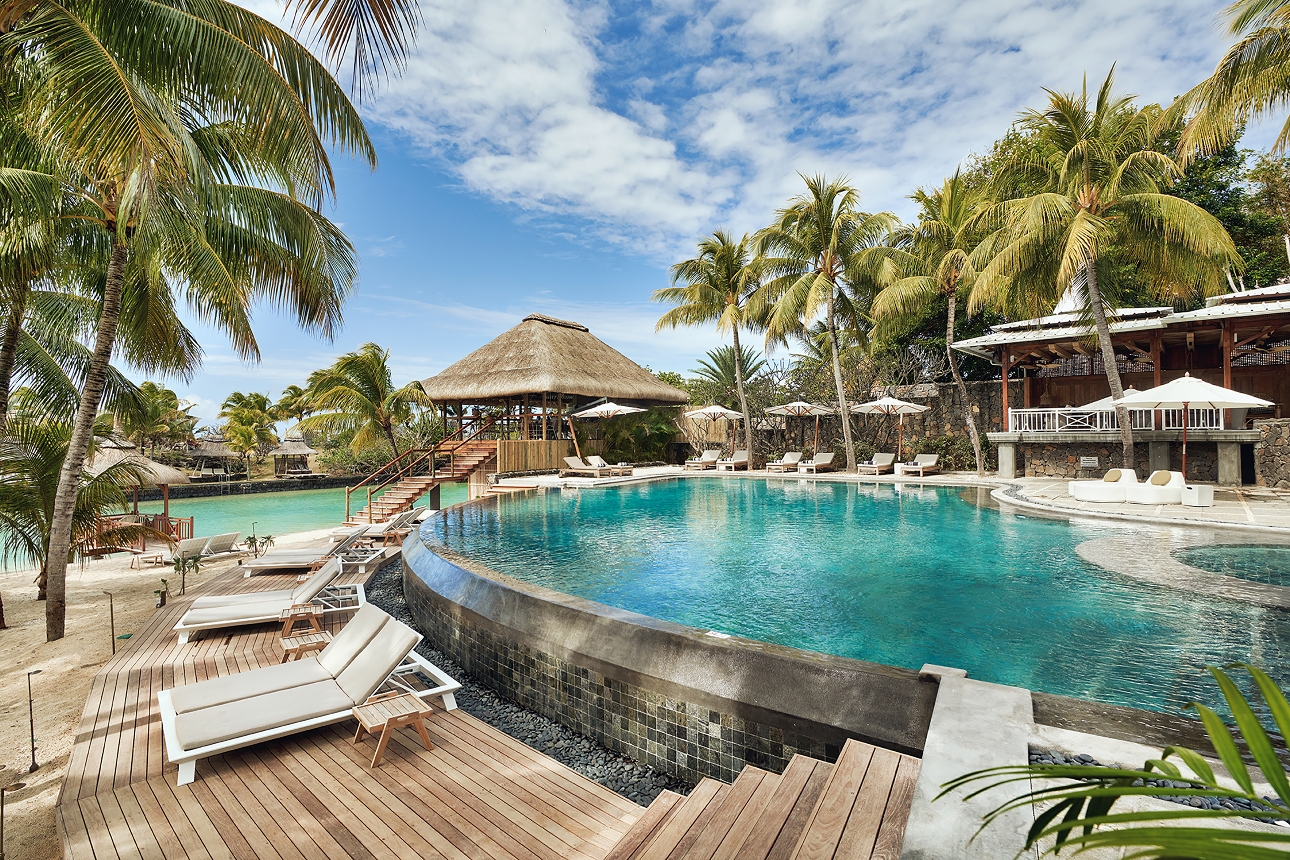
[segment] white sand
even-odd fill
[[[27,786],[7,795],[4,850],[11,860],[45,860],[62,856],[55,825],[54,808],[93,677],[112,655],[107,591],[113,591],[117,636],[139,629],[155,607],[154,590],[161,587],[160,578],[167,578],[172,596],[179,592],[179,580],[170,566],[145,566],[142,570],[130,569],[128,555],[121,554],[68,568],[66,637],[54,643],[45,642],[45,603],[36,601],[35,570],[0,571],[0,588],[8,630],[0,630],[0,772],[0,785],[20,781]],[[32,676],[37,761],[40,768],[28,774],[31,758],[26,682],[26,672],[38,669],[40,674]],[[205,565],[186,581],[190,590],[236,564],[237,556]],[[309,544],[324,539],[329,529],[289,534],[276,538],[274,548]],[[128,640],[118,640],[118,649],[128,646]]]

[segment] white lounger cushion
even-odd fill
[[[250,618],[275,618],[285,609],[290,608],[290,603],[281,599],[270,599],[259,601],[210,606],[191,609],[183,615],[182,621],[185,625],[204,624],[225,621],[238,621]]]
[[[388,616],[380,611],[364,611],[370,604],[365,604],[345,626],[342,631],[343,635],[339,635],[319,653],[317,658],[321,667],[333,678],[337,677],[370,643],[387,622]]]
[[[346,710],[354,704],[334,680],[326,679],[308,685],[297,686],[175,716],[176,737],[183,749],[194,749]]]
[[[390,619],[376,634],[368,644],[336,677],[336,682],[355,705],[364,702],[386,679],[419,641],[421,637],[416,631]]]
[[[319,664],[317,656],[301,660],[266,666],[257,670],[224,676],[197,683],[180,686],[173,689],[171,700],[178,715],[264,694],[332,679],[333,675]]]
[[[325,590],[340,572],[339,561],[332,560],[303,582],[292,589],[273,590],[229,595],[213,595],[196,598],[191,605],[192,610],[223,606],[244,606],[255,603],[274,601],[288,601],[292,604],[310,602]]]

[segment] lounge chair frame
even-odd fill
[[[720,449],[707,449],[697,458],[686,460],[684,464],[684,469],[689,470],[693,469],[701,471],[711,468],[715,470],[720,456]],[[710,452],[713,456],[709,457]]]
[[[176,714],[169,689],[157,693],[167,757],[170,762],[179,765],[178,785],[182,786],[195,781],[195,765],[198,760],[311,729],[341,722],[352,717],[352,708],[275,728],[189,750],[179,746],[175,730]],[[440,696],[445,710],[455,710],[455,693],[462,685],[416,652],[415,647],[377,689],[372,695],[390,691],[413,694],[422,700]],[[434,686],[424,690],[415,689],[408,677],[418,675],[430,680]]]
[[[869,474],[878,475],[895,471],[895,454],[881,453],[875,453],[870,462],[857,464],[857,470],[859,474]]]
[[[288,570],[314,567],[323,563],[329,558],[340,555],[349,549],[364,536],[365,529],[350,535],[328,549],[318,548],[269,552],[244,564],[244,578],[248,578],[261,571],[274,570]]]
[[[920,454],[915,458],[916,462],[912,463],[901,463],[896,466],[898,475],[907,475],[916,474],[920,477],[924,477],[927,473],[937,473],[941,471],[939,463],[939,455],[924,455]],[[919,458],[927,457],[929,456],[934,459],[924,462],[917,462]]]
[[[780,460],[768,462],[766,465],[766,472],[786,473],[790,471],[795,471],[804,453],[800,452],[786,452]]]
[[[324,615],[355,610],[366,603],[365,591],[362,584],[353,584],[329,585],[310,601],[322,606]],[[280,621],[281,610],[268,615],[247,616],[233,620],[224,619],[217,621],[202,622],[183,624],[182,616],[173,629],[179,633],[178,644],[187,644],[191,634],[199,631],[268,623]],[[290,608],[285,604],[282,609]]]

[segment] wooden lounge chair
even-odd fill
[[[684,465],[684,469],[688,470],[693,469],[702,471],[710,468],[715,469],[720,453],[720,449],[709,449],[704,451],[699,458],[685,461]]]
[[[834,468],[832,464],[834,457],[832,452],[815,454],[811,460],[799,462],[797,471],[800,473],[815,473],[821,471],[832,471]]]
[[[173,562],[179,559],[201,558],[204,554],[210,540],[210,537],[198,537],[179,541],[169,560]]]
[[[610,471],[607,469],[601,469],[584,462],[580,457],[568,456],[563,458],[567,468],[560,470],[559,477],[602,477]]]
[[[1136,472],[1130,469],[1112,469],[1107,471],[1102,480],[1068,481],[1068,495],[1077,500],[1096,503],[1121,503],[1127,500],[1126,489],[1128,485],[1137,483]]]
[[[586,459],[587,463],[593,467],[598,469],[607,470],[611,476],[617,475],[622,476],[629,476],[633,475],[633,468],[629,466],[615,466],[608,463],[600,455],[589,455]]]
[[[875,453],[869,461],[860,463],[856,466],[860,474],[870,474],[877,475],[894,471],[894,463],[896,455],[889,453]]]
[[[1156,470],[1144,483],[1125,484],[1126,502],[1151,505],[1174,504],[1182,504],[1182,491],[1186,481],[1181,472]]]
[[[245,552],[245,549],[237,547],[237,541],[240,536],[241,532],[234,532],[214,536],[210,538],[208,543],[201,553],[201,558],[205,559],[223,555]]]
[[[749,470],[749,452],[745,450],[735,450],[731,458],[724,458],[717,460],[717,470],[720,471],[726,470],[735,471],[741,468],[745,470]]]
[[[187,785],[195,779],[195,763],[200,759],[349,719],[353,709],[384,689],[412,693],[423,699],[439,696],[446,711],[455,709],[454,693],[461,685],[414,651],[422,635],[370,604],[366,604],[317,656],[160,691],[157,696],[168,760],[179,765],[178,785]],[[425,687],[416,676],[428,678],[433,686]]]
[[[396,515],[385,521],[369,525],[360,525],[334,530],[329,535],[329,541],[334,543],[342,541],[356,534],[364,541],[373,541],[384,538],[388,534],[405,528],[423,512],[423,508],[415,507],[409,510]]]
[[[940,471],[938,463],[939,454],[918,454],[914,460],[907,463],[897,464],[897,475],[904,475],[916,474],[921,477],[931,473],[936,473]]]
[[[278,621],[283,611],[299,604],[316,603],[323,607],[324,614],[343,611],[351,611],[365,604],[365,594],[361,585],[334,586],[333,582],[342,570],[341,559],[331,559],[308,579],[290,590],[275,590],[233,595],[221,595],[197,598],[173,628],[179,635],[179,644],[185,644],[193,631],[259,624]]]
[[[365,529],[353,534],[336,544],[331,549],[317,548],[296,549],[272,551],[258,558],[243,562],[244,578],[269,570],[307,569],[317,567],[331,557],[341,555],[363,537]]]
[[[766,463],[766,470],[769,472],[776,472],[783,473],[791,471],[795,471],[803,456],[802,452],[787,452],[778,460]]]

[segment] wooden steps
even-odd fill
[[[919,765],[918,759],[852,740],[846,743],[836,766],[797,754],[781,776],[748,765],[731,786],[706,778],[684,799],[669,792],[661,794],[608,855],[607,860],[842,860],[869,858],[895,860],[899,855]]]
[[[443,454],[452,454],[452,459],[445,467],[436,469],[434,475],[412,475],[402,478],[371,501],[370,512],[366,506],[352,515],[347,524],[365,524],[369,522],[383,522],[398,514],[408,510],[424,495],[439,484],[460,482],[469,478],[472,473],[496,459],[496,442],[492,440],[478,440],[459,444],[454,448],[444,448]]]

